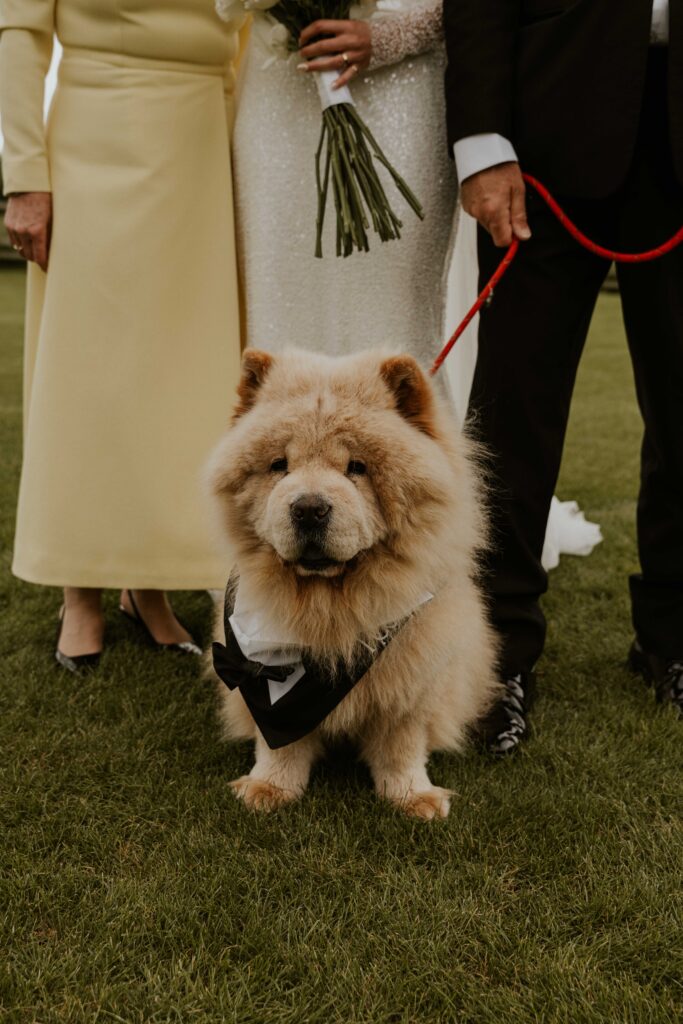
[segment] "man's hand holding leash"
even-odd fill
[[[505,248],[510,246],[514,237],[524,242],[531,237],[526,211],[526,189],[519,163],[507,162],[486,169],[466,178],[461,187],[461,197],[463,208],[481,224],[491,235],[496,246]]]

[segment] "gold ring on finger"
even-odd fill
[[[350,65],[350,61],[347,53],[345,52],[340,56],[342,57],[343,65],[344,69],[348,69]]]
[[[21,253],[23,252],[23,247],[19,245],[15,244],[14,243],[12,247],[16,252]]]

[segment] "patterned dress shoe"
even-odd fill
[[[479,735],[487,751],[495,757],[505,757],[514,753],[528,734],[528,715],[535,692],[535,675],[531,672],[524,672],[502,680],[504,691],[503,695],[490,711],[479,727]]]
[[[637,639],[632,644],[628,659],[628,665],[632,672],[643,677],[647,684],[654,687],[656,699],[659,703],[672,704],[678,712],[679,717],[683,718],[683,658],[662,658],[645,651]]]

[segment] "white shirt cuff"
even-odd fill
[[[669,0],[654,0],[653,7],[651,33],[650,42],[654,45],[666,45],[669,41]]]
[[[460,183],[464,182],[468,177],[501,163],[508,162],[516,162],[518,158],[512,144],[504,137],[495,133],[483,133],[458,140],[454,145],[454,154],[458,179]]]

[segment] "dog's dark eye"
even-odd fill
[[[364,475],[366,472],[366,466],[363,462],[356,460],[351,460],[348,465],[347,470],[347,475]]]
[[[271,464],[270,471],[274,473],[286,473],[288,470],[288,463],[286,458],[282,458],[276,460]]]

